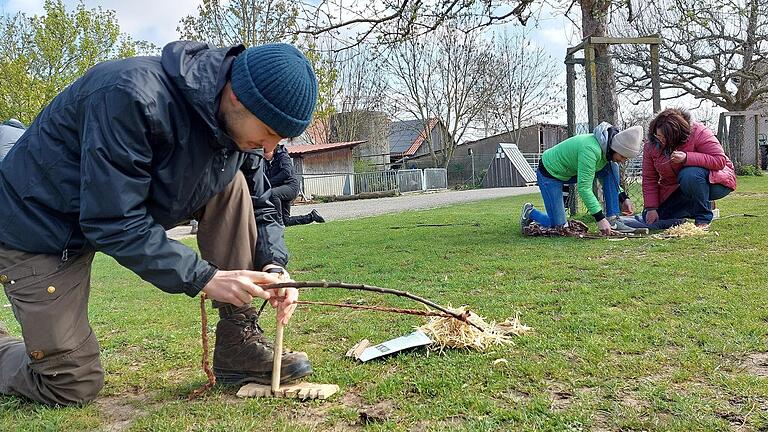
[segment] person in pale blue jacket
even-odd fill
[[[0,126],[0,160],[1,162],[16,142],[24,133],[26,129],[23,123],[16,119],[13,118],[3,122]]]

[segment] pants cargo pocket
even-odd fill
[[[34,361],[75,349],[91,334],[87,313],[90,278],[90,270],[93,253],[87,253],[63,263],[57,255],[35,255],[10,267],[0,270],[7,280],[4,284],[6,294],[11,304],[14,313],[22,328],[22,334],[30,359]]]
[[[0,353],[0,387],[4,394],[18,394],[46,404],[70,405],[91,401],[104,384],[104,373],[99,360],[99,346],[88,322],[88,299],[90,288],[90,270],[94,252],[87,252],[72,256],[66,261],[55,255],[32,254],[8,249],[0,246],[0,281],[3,285],[14,314],[21,325],[23,340]]]
[[[30,303],[54,300],[60,296],[73,285],[72,281],[62,280],[62,276],[71,274],[77,267],[81,267],[86,263],[80,262],[62,262],[58,256],[50,255],[35,255],[33,258],[2,270],[0,277],[8,297],[21,302]]]

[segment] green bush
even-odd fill
[[[355,159],[353,162],[353,168],[355,173],[373,172],[377,170],[375,165],[370,161],[366,159]]]
[[[736,174],[739,176],[763,176],[763,171],[754,165],[741,165],[736,168]]]

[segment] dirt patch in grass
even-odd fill
[[[132,422],[138,418],[146,414],[146,410],[138,407],[146,402],[147,398],[126,394],[119,396],[110,396],[96,399],[93,403],[98,409],[104,422],[102,430],[109,432],[120,432],[128,429]]]
[[[408,430],[415,432],[426,432],[431,426],[433,430],[444,430],[449,431],[462,429],[465,425],[466,417],[461,415],[455,415],[457,416],[452,416],[445,420],[437,421],[419,421]]]
[[[764,412],[768,410],[768,399],[760,396],[748,396],[739,395],[729,398],[727,402],[731,407],[721,409],[715,411],[715,415],[728,422],[730,426],[736,430],[740,430],[751,425],[750,419],[754,416],[759,416]]]
[[[329,412],[335,407],[343,406],[355,411],[358,416],[354,421],[336,425],[335,429],[342,430],[359,429],[366,425],[386,422],[395,419],[397,408],[395,402],[388,400],[381,401],[374,404],[367,404],[355,390],[347,390],[338,399],[318,404],[304,404],[299,408],[293,409],[290,414],[290,418],[297,423],[313,428],[323,426],[324,430],[332,426],[324,425],[329,416]]]
[[[566,388],[563,384],[552,381],[548,383],[547,393],[550,395],[551,403],[550,407],[553,411],[558,410],[565,410],[570,408],[576,401],[583,402],[599,394],[599,388],[584,386],[573,389]]]
[[[530,394],[514,389],[509,389],[501,394],[502,399],[507,402],[512,404],[512,406],[516,406],[528,402],[531,398]]]
[[[573,402],[574,394],[569,390],[565,388],[560,384],[556,383],[550,383],[547,392],[549,393],[551,401],[550,409],[554,411],[559,410],[567,410]]]
[[[750,410],[754,409],[759,411],[764,412],[768,411],[768,397],[758,396],[751,396],[748,398],[741,397],[737,398],[732,398],[729,402],[734,406],[742,409],[742,411],[744,407],[751,407]]]
[[[395,419],[396,415],[397,407],[394,401],[388,400],[380,401],[374,404],[367,404],[359,394],[355,391],[346,391],[340,400],[342,404],[354,410],[359,414],[355,424],[362,425],[381,423]]]
[[[739,428],[745,426],[746,420],[744,416],[738,413],[732,412],[716,412],[715,414],[719,417],[728,422],[731,427],[735,427]]]
[[[288,416],[292,421],[312,429],[316,429],[325,422],[328,416],[328,411],[333,407],[325,401],[317,405],[309,402],[301,404],[299,407],[292,408]]]
[[[359,421],[361,424],[365,425],[377,423],[382,423],[392,419],[394,419],[394,414],[396,410],[396,406],[393,401],[385,400],[372,405],[367,405],[358,409]]]
[[[745,371],[751,374],[761,377],[768,377],[768,352],[764,352],[760,353],[755,353],[747,355],[743,360],[741,365]]]
[[[551,410],[555,411],[560,410],[566,410],[572,403],[573,395],[566,391],[556,391],[551,393],[552,402],[551,403]]]
[[[619,401],[622,405],[632,409],[639,412],[644,410],[650,407],[650,403],[646,400],[639,397],[632,392],[621,392],[619,395]]]
[[[364,405],[362,397],[355,391],[350,390],[346,390],[342,396],[340,402],[344,405],[348,407],[355,408]]]
[[[599,410],[594,413],[592,417],[592,426],[590,430],[594,432],[607,432],[612,431],[610,418],[609,414],[603,411]]]

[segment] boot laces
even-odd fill
[[[255,338],[257,343],[265,345],[271,349],[271,346],[264,336],[264,332],[258,323],[259,317],[258,313],[242,318],[229,318],[232,322],[241,328],[242,343],[247,343]]]
[[[232,321],[242,328],[241,333],[242,339],[242,343],[247,343],[254,339],[254,342],[264,346],[270,350],[274,350],[273,345],[264,335],[264,331],[260,326],[258,322],[260,317],[260,313],[247,316],[243,319],[235,318],[231,318]],[[284,349],[282,355],[293,353],[294,350]]]

